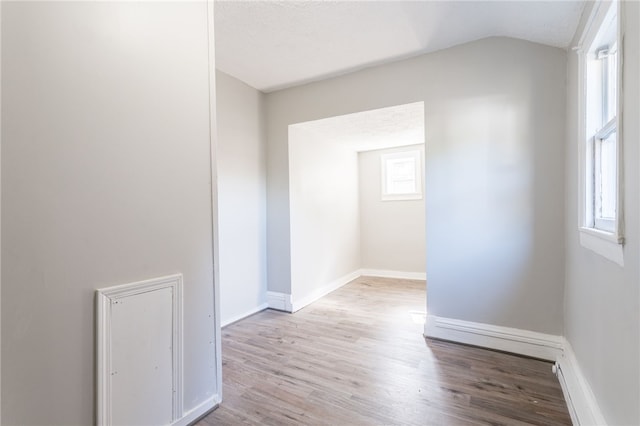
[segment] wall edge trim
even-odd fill
[[[212,321],[213,331],[211,338],[214,343],[215,363],[215,392],[221,399],[222,391],[222,360],[221,337],[220,296],[219,214],[218,197],[218,144],[216,74],[215,59],[214,0],[206,0],[207,56],[208,94],[209,154],[209,172],[211,183],[210,193],[211,197],[211,239],[213,275],[211,284],[213,289],[213,298],[212,303],[213,317]]]

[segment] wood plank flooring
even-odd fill
[[[197,426],[246,424],[260,425],[570,425],[571,421],[557,380],[551,371],[551,363],[493,351],[423,338],[423,325],[418,323],[425,304],[425,281],[396,280],[362,277],[294,314],[267,310],[224,328],[222,338],[223,370],[223,401],[220,407],[199,422]]]

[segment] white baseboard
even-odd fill
[[[187,412],[179,419],[172,423],[172,426],[187,426],[191,424],[197,420],[201,417],[205,415],[210,411],[216,408],[220,404],[221,400],[218,394],[216,394],[202,403]]]
[[[556,368],[556,372],[574,425],[578,426],[607,425],[598,405],[595,397],[590,387],[579,366],[572,348],[568,341],[563,338],[563,343],[564,351],[557,359]]]
[[[268,308],[291,313],[293,310],[292,306],[291,295],[286,293],[275,292],[267,291],[267,300]]]
[[[426,337],[430,337],[514,353],[547,360],[554,361],[562,354],[563,341],[562,337],[525,330],[459,320],[439,317],[428,315],[426,320],[424,333]]]
[[[361,275],[366,276],[388,278],[402,279],[419,280],[426,280],[426,273],[416,272],[409,272],[388,270],[362,269],[361,271]]]
[[[292,299],[292,312],[295,312],[312,303],[331,292],[347,284],[362,275],[362,270],[356,270],[333,281],[314,291],[309,295],[299,299]]]
[[[564,337],[505,327],[439,317],[428,314],[424,332],[425,336],[483,347],[549,360],[556,361],[556,372],[571,416],[572,422],[575,426],[606,426],[606,422],[588,382],[582,373],[574,353],[570,344]]]
[[[267,309],[269,307],[268,303],[264,303],[260,305],[241,314],[235,315],[230,318],[223,319],[221,323],[221,328],[231,324],[241,320],[263,310]]]
[[[283,293],[267,291],[268,308],[288,312],[295,312],[299,310],[352,281],[357,278],[364,275],[366,276],[390,278],[403,279],[422,280],[426,280],[426,274],[417,272],[408,272],[384,270],[362,269],[358,269],[335,280],[317,289],[310,294],[301,298],[295,298],[295,295]]]

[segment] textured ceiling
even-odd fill
[[[325,143],[336,143],[350,150],[358,152],[424,143],[424,102],[413,103],[361,112],[295,124],[296,132],[298,136],[304,135],[303,140]]]
[[[320,1],[283,1],[279,0],[237,1],[215,1],[216,60],[218,68],[260,90],[267,92],[333,76],[369,66],[442,49],[458,44],[493,36],[512,37],[563,48],[567,47],[575,31],[584,5],[582,1]]]

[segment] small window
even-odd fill
[[[421,161],[420,151],[408,151],[381,155],[382,165],[382,200],[414,200],[422,198],[421,169]]]

